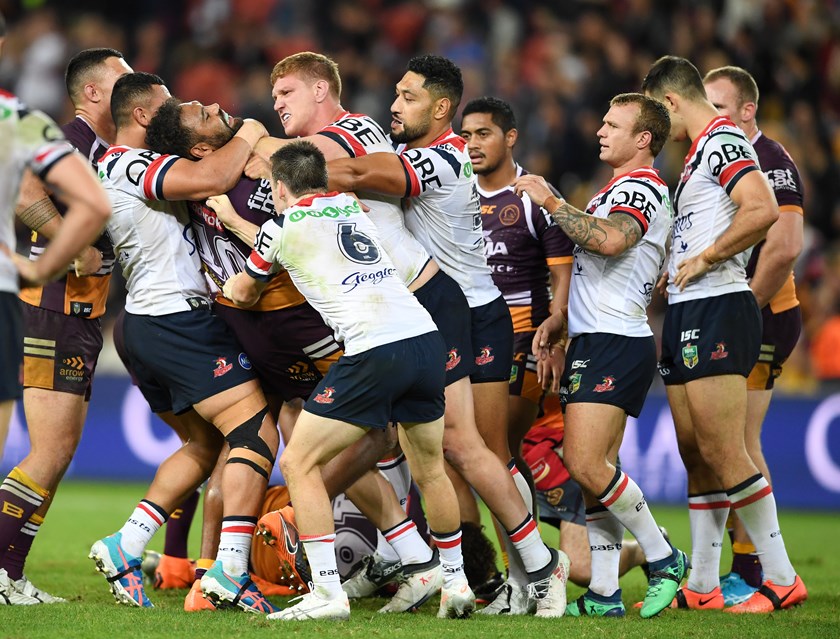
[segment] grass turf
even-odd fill
[[[383,600],[354,601],[351,620],[346,623],[295,623],[269,622],[262,617],[234,610],[211,613],[184,613],[182,607],[185,591],[147,591],[157,608],[149,611],[115,605],[103,576],[95,572],[87,554],[93,541],[117,529],[146,489],[136,484],[69,482],[63,486],[35,544],[27,568],[27,575],[41,588],[71,600],[63,605],[24,607],[0,607],[0,638],[105,638],[129,636],[135,639],[181,637],[278,637],[362,637],[372,639],[410,636],[414,639],[450,636],[466,639],[481,638],[568,636],[585,639],[606,636],[622,638],[742,638],[840,637],[840,556],[833,551],[838,529],[838,513],[781,512],[781,521],[786,543],[794,563],[809,589],[809,600],[799,608],[763,616],[736,616],[717,612],[667,611],[655,619],[642,620],[631,604],[644,596],[645,580],[638,568],[621,579],[627,614],[625,619],[557,619],[473,617],[469,620],[439,620],[434,617],[438,603],[433,599],[416,614],[380,616],[376,612]],[[686,509],[653,506],[658,521],[669,529],[673,543],[687,550],[690,546]],[[198,526],[194,526],[189,549],[198,549]],[[544,527],[545,540],[556,543],[557,533]],[[161,550],[163,533],[157,535],[150,547]],[[569,585],[570,601],[582,592],[581,588]],[[725,550],[723,564],[728,567],[729,555]],[[282,607],[285,600],[275,599]]]

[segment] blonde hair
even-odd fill
[[[324,55],[312,52],[301,52],[286,57],[275,65],[270,76],[270,82],[273,87],[278,79],[293,74],[297,74],[311,81],[324,80],[328,82],[331,91],[337,99],[341,97],[341,82],[338,65],[334,60]]]

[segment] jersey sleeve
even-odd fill
[[[343,118],[324,128],[317,133],[332,140],[342,147],[350,157],[361,157],[373,152],[391,150],[387,138],[377,123],[367,116],[363,115],[352,115]]]
[[[72,146],[66,140],[60,129],[50,117],[39,111],[33,111],[23,110],[19,123],[19,138],[21,142],[27,166],[41,179],[45,179],[52,168],[63,158],[75,152]]]
[[[276,273],[282,269],[279,261],[282,230],[284,217],[280,216],[269,220],[263,224],[257,234],[254,247],[245,265],[245,270],[251,277],[264,282],[270,281]]]
[[[642,236],[646,233],[657,208],[662,205],[662,194],[646,181],[642,179],[629,178],[623,181],[610,193],[608,216],[618,213],[622,213],[630,216],[638,223],[642,231]]]
[[[431,191],[442,190],[458,180],[462,167],[462,163],[455,151],[446,145],[441,146],[407,149],[400,153],[400,157],[406,177],[406,188],[405,197],[414,197]]]
[[[551,266],[556,265],[569,264],[573,263],[573,256],[574,244],[560,227],[554,223],[549,212],[542,208],[534,206],[533,219],[534,228],[546,258],[546,263]]]
[[[740,179],[750,172],[760,170],[756,154],[752,146],[745,136],[730,130],[726,129],[711,135],[704,149],[703,161],[706,168],[729,195]]]
[[[788,154],[780,149],[780,153],[772,166],[761,166],[781,210],[803,213],[803,187],[801,177],[795,164]]]
[[[152,151],[139,149],[113,149],[100,160],[100,165],[104,164],[109,178],[117,188],[146,200],[165,200],[163,189],[164,179],[167,173],[180,158],[180,156],[160,154]]]

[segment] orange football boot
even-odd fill
[[[725,612],[737,614],[749,613],[758,614],[764,614],[798,605],[807,599],[808,593],[801,578],[797,575],[792,585],[786,586],[775,585],[771,580],[766,580],[750,598],[742,603],[728,608]]]
[[[273,548],[284,574],[290,581],[294,580],[301,584],[308,584],[311,580],[311,573],[303,551],[303,544],[299,539],[298,531],[295,525],[294,510],[292,506],[287,506],[278,510],[267,513],[259,519],[256,534],[262,538],[263,542]]]
[[[216,607],[210,600],[204,597],[200,585],[200,580],[195,580],[193,583],[191,588],[184,601],[184,610],[187,612],[196,612],[206,610],[215,611]]]
[[[161,555],[158,565],[155,570],[154,583],[154,589],[189,589],[192,585],[195,579],[195,564],[186,558],[181,558],[165,555]]]

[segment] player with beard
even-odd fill
[[[91,394],[93,377],[102,342],[100,318],[104,313],[114,261],[113,250],[106,236],[102,234],[93,245],[86,248],[68,273],[53,282],[21,291],[24,325],[23,404],[31,450],[9,474],[9,478],[23,472],[50,495],[54,494],[73,457],[81,435]],[[110,112],[110,95],[114,84],[121,75],[131,71],[120,52],[113,49],[89,49],[76,54],[67,65],[66,86],[75,111],[75,118],[62,127],[63,135],[92,165],[114,139],[114,126]],[[24,575],[24,566],[33,543],[53,500],[49,497],[27,518],[22,520],[0,510],[0,568],[6,571],[18,591],[43,603],[59,603],[65,601],[36,587]],[[21,184],[21,192],[16,209],[19,219],[33,231],[29,257],[36,261],[59,228],[67,207],[50,197],[41,181],[27,171]]]
[[[479,202],[473,170],[462,139],[450,128],[464,89],[460,71],[450,60],[437,56],[420,56],[410,60],[407,71],[396,87],[397,96],[392,106],[391,138],[400,145],[396,153],[376,153],[350,159],[329,162],[330,187],[343,191],[371,191],[404,198],[406,225],[436,260],[440,267],[459,284],[469,304],[470,325],[469,342],[448,345],[450,363],[469,356],[476,364],[469,383],[463,377],[447,396],[447,416],[452,410],[457,420],[447,421],[444,445],[448,462],[464,476],[498,518],[521,557],[528,576],[528,589],[539,616],[561,616],[565,610],[565,586],[569,558],[543,544],[533,519],[530,489],[511,459],[507,441],[508,384],[512,362],[513,340],[511,316],[501,294],[494,283],[484,255]],[[481,446],[471,424],[475,423],[487,446]],[[500,458],[509,463],[507,472]]]

